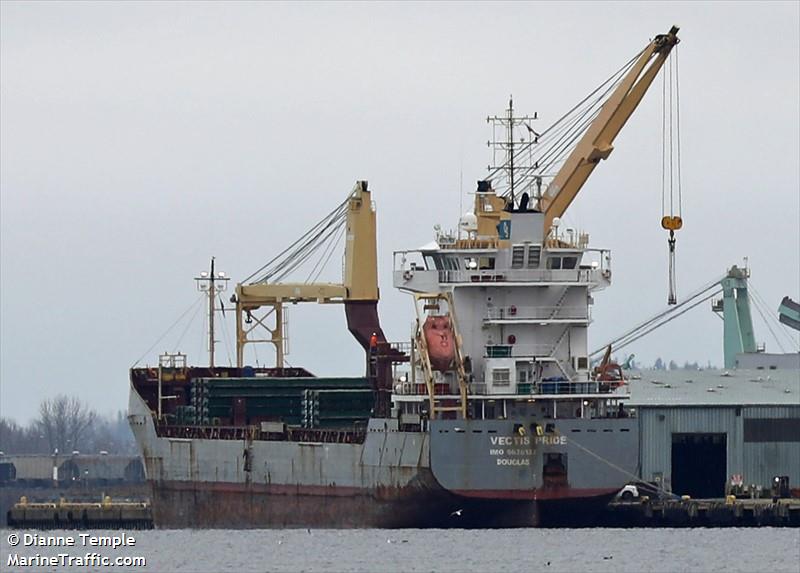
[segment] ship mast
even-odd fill
[[[513,101],[513,96],[510,96],[508,108],[505,115],[487,117],[487,123],[493,123],[493,139],[487,142],[488,146],[493,148],[493,165],[488,166],[491,173],[505,170],[508,186],[508,193],[512,206],[515,201],[515,189],[518,182],[515,178],[516,171],[522,169],[523,173],[523,183],[533,166],[521,165],[515,165],[515,147],[519,144],[527,143],[529,148],[534,141],[527,141],[522,137],[518,143],[514,135],[514,128],[518,126],[527,128],[529,137],[538,136],[534,130],[530,127],[530,123],[539,117],[535,114],[531,116],[514,116]],[[498,127],[505,128],[506,136],[505,140],[497,138],[496,131]],[[497,165],[497,153],[502,151],[502,163]]]
[[[514,144],[513,129],[514,125],[513,120],[513,97],[510,97],[509,101],[508,116],[508,128],[507,132],[508,138],[509,173],[510,196],[512,205],[514,204]]]
[[[201,272],[199,277],[195,277],[198,290],[207,294],[208,298],[208,307],[209,321],[208,336],[209,358],[209,368],[213,369],[215,366],[215,322],[214,318],[215,308],[215,299],[218,294],[226,289],[228,278],[224,272],[219,272],[215,271],[215,257],[211,257],[210,272]]]

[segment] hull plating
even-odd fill
[[[284,528],[309,527],[326,528],[531,527],[538,525],[535,504],[531,502],[505,502],[465,499],[442,490],[408,488],[403,490],[359,490],[347,488],[316,488],[217,483],[177,482],[160,482],[153,487],[154,520],[159,528]]]
[[[129,408],[131,425],[144,458],[148,481],[152,487],[154,519],[158,527],[214,527],[237,528],[280,527],[526,527],[539,525],[537,504],[545,499],[551,509],[561,501],[595,500],[610,496],[629,479],[617,467],[635,471],[636,456],[632,420],[607,420],[604,432],[586,433],[580,442],[546,437],[523,439],[513,438],[518,421],[436,421],[429,432],[400,432],[392,420],[372,419],[363,444],[351,444],[170,438],[157,436],[150,410],[133,388]],[[545,466],[550,454],[562,454],[571,471],[560,481],[548,477]],[[570,421],[572,433],[586,427],[601,428],[596,420]],[[599,463],[596,458],[599,449],[611,463]],[[577,522],[581,514],[571,512]]]

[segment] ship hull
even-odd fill
[[[347,488],[300,488],[288,486],[269,487],[226,483],[160,482],[151,484],[155,523],[161,528],[223,528],[228,529],[271,528],[485,528],[583,526],[602,523],[606,506],[616,492],[580,490],[563,491],[564,496],[535,499],[481,498],[442,491],[390,492],[359,491]]]
[[[154,523],[161,528],[416,528],[533,527],[539,525],[534,501],[485,500],[466,498],[443,491],[360,491],[349,488],[308,488],[225,483],[161,482],[153,484]]]
[[[623,436],[635,441],[632,420],[605,420],[608,431],[620,426],[614,440],[590,441],[590,436],[609,436],[604,432],[585,433],[579,442],[564,438],[518,437],[518,420],[490,421],[435,421],[427,432],[400,431],[391,420],[371,419],[364,443],[308,443],[287,441],[179,438],[158,435],[149,408],[133,388],[128,415],[143,456],[147,477],[151,487],[155,525],[162,528],[264,528],[319,527],[329,528],[532,527],[557,523],[549,517],[570,516],[572,524],[578,525],[627,481],[627,477],[609,468],[623,466],[635,471],[636,451],[623,441]],[[547,478],[546,460],[560,452],[571,470],[568,474]],[[598,422],[573,420],[570,427],[573,432],[583,423],[597,428]],[[539,504],[546,504],[548,520],[540,519]],[[597,454],[608,457],[611,464],[597,464]],[[499,450],[498,444],[516,444]]]

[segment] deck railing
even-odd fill
[[[587,306],[518,306],[488,307],[485,320],[551,320],[555,319],[562,320],[588,320],[589,315]]]
[[[366,435],[366,427],[354,427],[350,429],[335,429],[286,427],[285,431],[277,433],[261,431],[260,426],[206,426],[178,425],[157,425],[156,429],[158,437],[165,437],[174,439],[193,440],[197,439],[250,441],[254,440],[269,441],[312,442],[337,443],[363,443]]]
[[[601,277],[599,269],[550,270],[546,269],[489,269],[469,271],[463,270],[447,270],[427,271],[418,269],[414,272],[438,272],[438,283],[481,283],[504,282],[535,282],[594,283],[599,282]]]

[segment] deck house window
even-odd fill
[[[492,382],[494,386],[510,386],[510,369],[506,368],[498,368],[492,370]]]
[[[528,248],[528,254],[527,267],[530,269],[539,268],[541,255],[541,247],[538,245],[530,245]]]
[[[495,257],[479,257],[479,269],[483,270],[494,269],[495,267]]]
[[[512,247],[512,261],[511,265],[513,269],[518,269],[522,268],[524,259],[524,246],[520,245]]]

